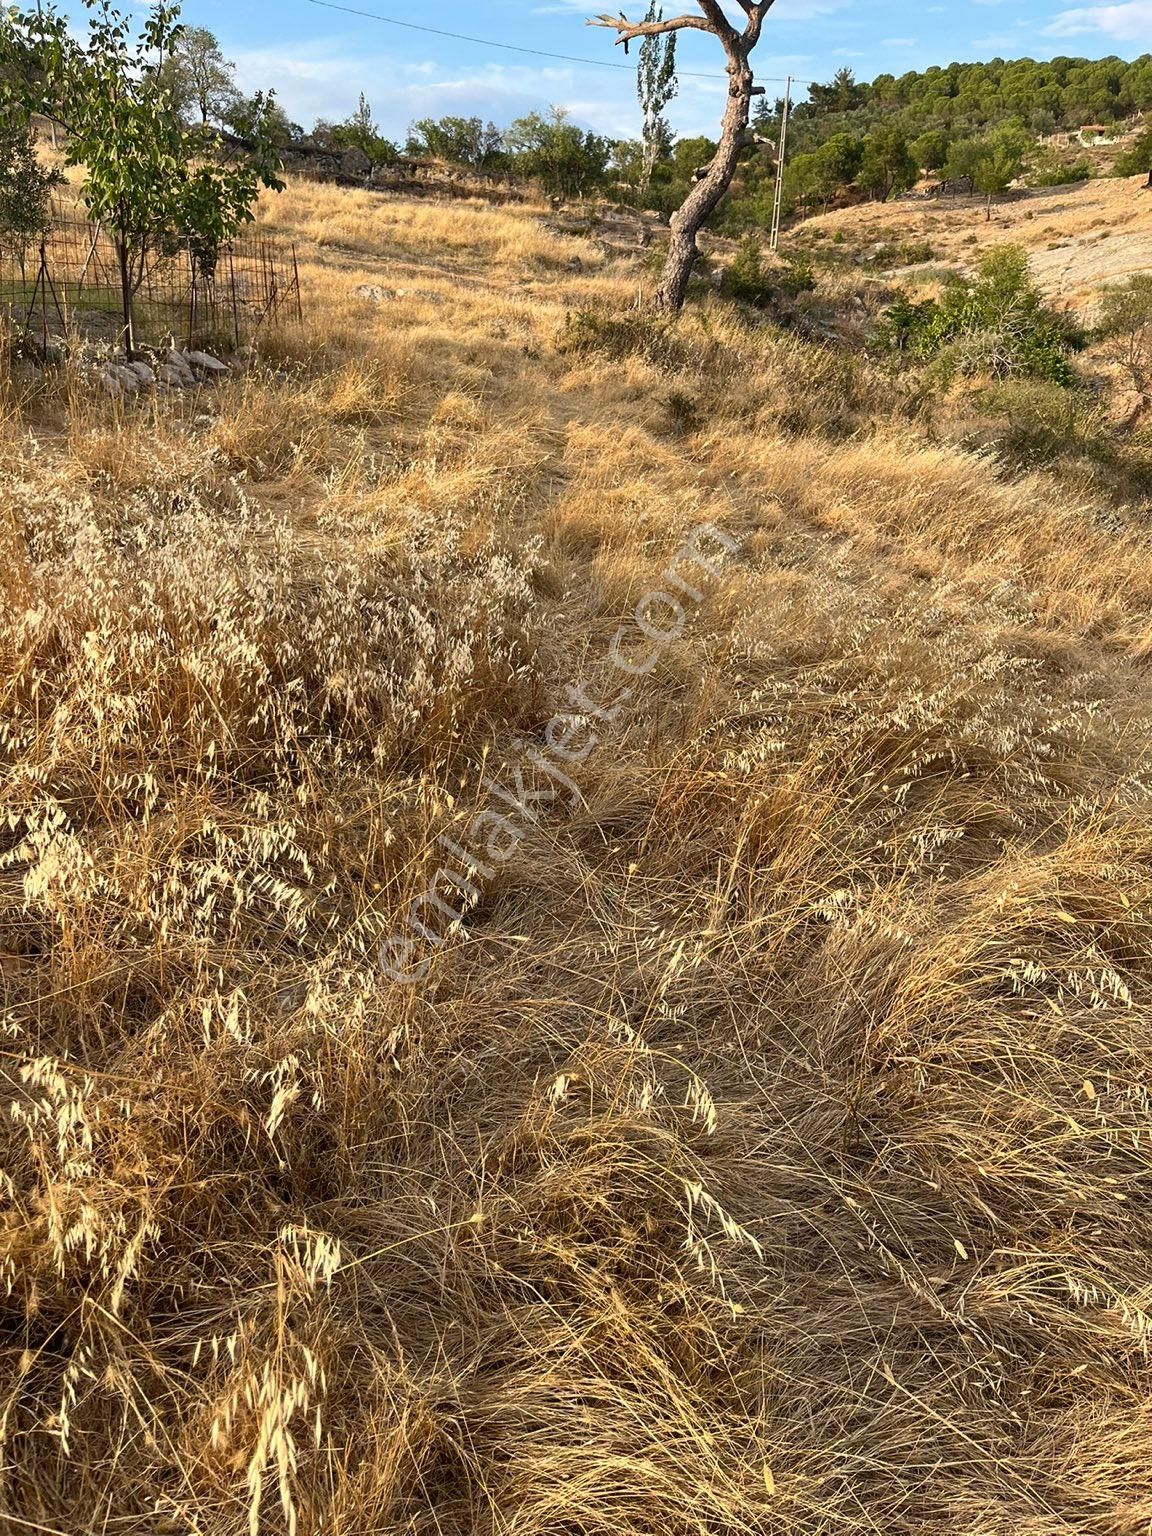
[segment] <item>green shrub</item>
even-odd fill
[[[2,117],[0,121],[0,249],[22,250],[47,228],[50,218],[50,198],[53,188],[64,180],[59,172],[45,168],[38,158],[30,125],[11,117]]]
[[[1104,408],[1084,390],[1070,390],[1043,378],[1018,378],[997,383],[980,390],[975,401],[991,415],[1002,418],[1006,424],[999,436],[1001,451],[1020,468],[1044,467],[1063,456],[1103,457],[1107,450],[1107,426]]]
[[[1101,297],[1101,313],[1097,334],[1106,344],[1108,355],[1128,371],[1135,388],[1143,392],[1152,388],[1152,274],[1140,273],[1105,289]]]
[[[1146,125],[1128,148],[1121,153],[1112,169],[1115,176],[1152,175],[1152,122],[1146,122]]]
[[[937,307],[932,299],[917,303],[901,291],[878,323],[874,333],[874,344],[880,351],[908,352],[916,349]]]
[[[970,397],[970,404],[985,416],[985,423],[962,439],[970,449],[993,449],[1003,465],[1019,473],[1041,469],[1056,474],[1072,488],[1138,504],[1152,492],[1152,443],[1132,434],[1109,420],[1107,403],[1085,387],[1065,388],[1043,379],[1016,378],[983,386]]]
[[[883,349],[901,351],[924,360],[937,359],[944,372],[968,375],[988,374],[996,378],[1024,377],[1043,378],[1064,386],[1074,382],[1069,356],[1084,340],[1066,318],[1047,308],[1031,277],[1025,252],[1005,245],[989,252],[982,260],[974,283],[958,277],[947,284],[941,299],[914,304],[903,295],[889,308],[877,332],[876,343]]]
[[[1030,155],[1024,180],[1027,187],[1038,188],[1065,185],[1090,179],[1093,174],[1093,167],[1090,161],[1083,157],[1073,162],[1061,159],[1050,146],[1038,146]]]
[[[811,257],[802,252],[784,254],[785,269],[783,273],[777,272],[776,281],[778,290],[793,298],[804,292],[814,291],[816,284]]]
[[[868,258],[869,264],[887,268],[916,265],[934,260],[937,255],[935,248],[927,241],[906,241],[898,243],[884,244],[872,251]]]
[[[752,234],[747,234],[742,241],[736,255],[724,273],[723,282],[723,291],[733,298],[756,307],[764,307],[773,297],[773,285],[764,267],[762,247],[758,238]]]
[[[730,297],[758,308],[766,307],[774,298],[782,296],[793,298],[815,288],[812,259],[806,252],[796,252],[783,255],[783,266],[766,266],[760,240],[750,233],[742,241],[736,255],[724,273],[722,289]]]

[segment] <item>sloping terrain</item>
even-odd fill
[[[627,311],[643,272],[523,210],[395,202],[303,184],[262,204],[262,222],[300,239],[307,327],[268,338],[248,375],[200,395],[113,403],[67,377],[5,386],[0,501],[0,1004],[4,1019],[0,1527],[22,1532],[364,1535],[370,1532],[710,1536],[736,1532],[1133,1536],[1152,1519],[1152,1156],[1152,820],[1149,815],[1152,536],[1136,506],[936,440],[915,382],[704,301],[672,332]]]
[[[983,197],[910,198],[835,212],[807,221],[801,226],[804,239],[845,237],[852,245],[866,248],[870,243],[915,240],[931,244],[937,260],[968,266],[975,251],[992,244],[1009,242],[1024,247],[1032,258],[1033,270],[1052,298],[1075,308],[1089,303],[1098,284],[1152,269],[1152,192],[1144,187],[1145,178],[1102,178],[1071,185],[1011,194],[994,202],[990,221],[986,219]]]

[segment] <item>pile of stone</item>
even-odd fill
[[[104,363],[100,375],[100,386],[115,397],[126,397],[153,390],[193,390],[218,381],[232,372],[231,366],[210,354],[201,351],[172,349],[154,355],[151,361],[137,360],[129,362],[113,360]]]

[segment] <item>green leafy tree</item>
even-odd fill
[[[1119,155],[1114,168],[1114,175],[1121,176],[1147,175],[1146,185],[1152,189],[1152,122],[1145,126],[1132,143]]]
[[[642,38],[638,52],[637,75],[637,91],[642,110],[642,134],[643,152],[640,187],[648,187],[656,163],[667,156],[671,147],[671,134],[664,114],[667,106],[678,91],[675,60],[676,50],[676,33],[653,33]],[[662,20],[663,13],[656,0],[650,0],[646,21],[653,24]]]
[[[59,172],[45,167],[36,154],[34,137],[30,125],[13,115],[0,120],[0,248],[21,252],[44,233],[50,223],[50,202],[52,189],[62,180]]]
[[[990,220],[992,197],[1003,193],[1022,172],[1024,158],[1029,146],[1028,136],[1018,124],[1005,124],[984,137],[957,147],[965,169],[963,173],[969,177],[975,190],[986,196],[986,218]],[[954,163],[950,156],[950,167]]]
[[[410,124],[406,145],[406,153],[437,159],[483,171],[498,171],[505,164],[507,156],[503,135],[494,123],[484,121],[478,116],[468,118],[448,115],[437,119],[420,119]]]
[[[717,142],[703,135],[685,137],[677,141],[672,151],[672,160],[673,170],[679,179],[690,181],[696,170],[709,164],[717,152]]]
[[[903,191],[914,185],[919,170],[903,134],[899,129],[879,127],[865,137],[862,144],[859,170],[857,178],[860,185],[878,200],[884,201],[895,191]]]
[[[826,113],[848,113],[861,105],[865,97],[866,89],[857,83],[851,68],[841,67],[828,85],[813,83],[809,89],[809,101],[816,111]]]
[[[249,96],[239,96],[230,108],[223,125],[243,141],[250,142],[262,131],[276,151],[284,150],[305,136],[301,125],[290,120],[278,102],[260,93]]]
[[[973,138],[960,138],[951,144],[944,169],[946,178],[950,181],[967,180],[974,185],[981,157],[984,152],[980,141]]]
[[[834,136],[815,151],[796,156],[786,171],[786,184],[789,203],[802,202],[806,207],[817,201],[826,208],[837,192],[854,181],[861,169],[863,153],[862,142],[845,132]]]
[[[225,58],[213,33],[202,26],[182,29],[173,42],[172,50],[162,67],[161,76],[181,117],[198,121],[202,124],[226,123],[239,98],[234,64]]]
[[[633,139],[624,139],[613,142],[609,166],[610,170],[620,182],[631,188],[639,188],[644,174],[645,146],[641,140]]]
[[[384,137],[374,119],[371,106],[364,94],[360,92],[357,109],[341,123],[331,124],[321,120],[316,125],[314,135],[320,142],[336,151],[359,150],[374,163],[394,160],[400,151],[394,142]]]
[[[949,134],[945,129],[935,128],[926,131],[915,138],[909,146],[910,152],[918,168],[926,172],[937,171],[943,168],[947,162],[950,144]]]
[[[863,146],[860,140],[847,133],[840,133],[825,142],[817,153],[828,177],[836,190],[849,185],[856,180],[861,171],[863,158]]]
[[[991,206],[993,197],[1006,191],[1021,170],[1022,156],[1007,145],[1002,144],[990,147],[977,163],[974,181],[975,189],[986,196],[985,218],[991,219]]]
[[[517,169],[525,176],[535,180],[552,196],[567,198],[585,195],[603,182],[612,149],[611,141],[594,133],[583,131],[569,121],[563,108],[553,107],[547,116],[532,113],[513,122],[505,138],[514,156]]]
[[[176,5],[154,4],[136,37],[129,21],[106,0],[86,0],[89,11],[87,39],[76,40],[66,18],[51,10],[9,11],[0,18],[0,77],[10,82],[0,89],[0,112],[26,123],[34,112],[56,119],[68,132],[67,163],[84,168],[81,194],[92,219],[109,227],[116,247],[122,295],[124,344],[130,356],[136,344],[133,303],[153,252],[187,243],[201,272],[212,272],[220,248],[250,217],[260,185],[279,187],[276,156],[264,128],[268,99],[263,97],[254,122],[253,152],[237,163],[204,157],[204,137],[182,125],[164,82],[164,67],[181,35]],[[36,74],[3,69],[5,59],[17,61],[35,58]]]

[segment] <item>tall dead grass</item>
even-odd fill
[[[0,1003],[4,1026],[0,1521],[18,1532],[497,1533],[966,1532],[1129,1536],[1149,1521],[1152,996],[1145,531],[1117,532],[1043,475],[1008,482],[993,462],[928,444],[878,375],[845,380],[823,355],[709,312],[682,363],[558,352],[553,295],[494,297],[489,326],[474,295],[372,310],[307,252],[314,329],[268,344],[270,365],[189,406],[114,406],[73,385],[8,410],[0,486]],[[385,978],[377,949],[486,794],[481,781],[536,740],[574,681],[606,700],[626,681],[607,662],[611,636],[689,530],[710,519],[741,540],[740,551],[575,775],[580,805],[541,817],[413,989]],[[278,205],[280,221],[309,217],[311,188]]]

